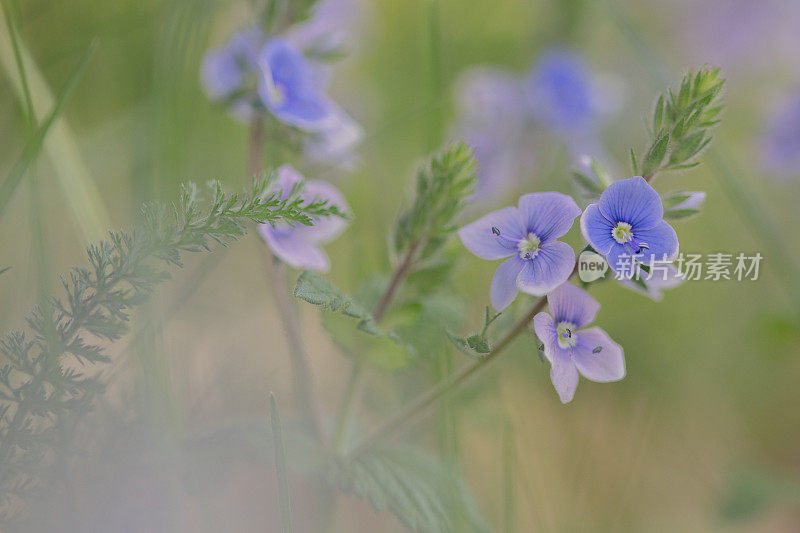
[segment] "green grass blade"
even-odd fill
[[[111,226],[108,212],[98,189],[80,153],[75,136],[63,117],[56,117],[44,142],[44,150],[52,164],[55,175],[63,191],[63,195],[78,229],[85,240],[92,241],[103,239],[106,229]],[[26,75],[27,82],[37,121],[44,122],[48,116],[48,111],[54,108],[56,101],[48,84],[32,57],[22,39],[18,40],[19,52]],[[10,80],[10,84],[20,102],[24,102],[25,96],[15,59],[12,44],[5,31],[0,36],[0,66]],[[4,14],[0,10],[0,15],[3,19],[2,25],[6,24]]]
[[[65,103],[85,70],[87,65],[97,48],[97,43],[93,42],[72,74],[57,98],[53,108],[45,120],[38,128],[25,147],[22,154],[13,167],[0,187],[0,217],[1,219],[13,195],[32,162],[36,159],[40,152],[46,136],[52,125],[61,112]]]
[[[293,532],[291,502],[288,483],[284,445],[283,443],[282,430],[278,411],[277,402],[274,393],[269,393],[270,415],[275,455],[275,468],[277,480],[282,531],[284,533],[289,533]]]

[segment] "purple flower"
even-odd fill
[[[288,29],[285,36],[299,48],[312,53],[320,55],[340,53],[343,48],[350,48],[354,43],[357,30],[362,18],[362,8],[356,0],[321,0],[314,4],[312,15],[309,19]]]
[[[301,52],[286,40],[281,38],[273,38],[265,44],[259,53],[258,63],[261,70],[258,89],[263,105],[280,121],[306,131],[319,131],[328,127],[335,118],[335,107],[324,93],[324,81],[320,72],[315,70],[311,62],[303,56]]]
[[[528,94],[530,110],[538,120],[559,132],[571,134],[588,131],[593,127],[598,114],[597,96],[590,71],[580,55],[567,50],[555,49],[544,53],[529,76],[528,83]]]
[[[634,260],[647,264],[673,261],[678,254],[678,239],[675,231],[663,218],[663,207],[660,196],[642,177],[638,176],[614,182],[605,189],[597,203],[590,204],[585,210],[581,218],[581,230],[586,241],[600,254],[605,256],[610,267],[621,277],[630,278],[634,272]]]
[[[518,208],[508,207],[492,213],[460,229],[458,233],[465,247],[478,257],[489,260],[508,258],[498,268],[492,280],[490,294],[493,307],[501,311],[512,302],[519,291],[538,296],[544,295],[568,279],[574,267],[576,255],[570,246],[556,239],[566,234],[581,211],[573,199],[566,195],[554,192],[525,194],[519,199]]]
[[[524,172],[530,159],[531,145],[525,134],[525,127],[528,120],[524,97],[524,85],[517,75],[500,68],[490,67],[474,67],[458,77],[456,97],[459,110],[458,136],[466,141],[474,148],[475,156],[479,163],[476,196],[483,199],[494,198],[510,190]]]
[[[323,161],[351,169],[357,159],[354,155],[353,151],[363,138],[363,130],[361,126],[339,107],[334,105],[332,117],[326,127],[307,138],[304,144],[304,151],[313,161]]]
[[[259,232],[273,253],[280,259],[292,267],[327,271],[330,265],[328,257],[319,245],[335,238],[345,229],[347,222],[337,217],[315,218],[313,226],[280,224],[276,226],[266,224],[259,226]],[[309,201],[316,199],[326,200],[346,211],[347,205],[343,195],[337,188],[326,182],[313,180],[309,180],[304,182],[300,196]],[[287,198],[296,184],[303,182],[303,176],[288,164],[277,169],[278,177],[274,190],[280,190],[282,198]]]
[[[200,73],[203,87],[209,98],[213,101],[226,101],[230,103],[232,112],[238,117],[246,119],[254,113],[255,99],[248,96],[247,85],[250,77],[254,86],[257,66],[258,51],[265,37],[261,29],[255,26],[250,26],[239,31],[232,35],[222,47],[212,49],[206,53],[202,61]]]
[[[780,106],[770,118],[762,140],[763,152],[762,161],[767,170],[781,177],[796,176],[800,175],[800,93],[797,96]]]
[[[544,354],[551,365],[551,380],[563,403],[571,402],[579,380],[579,374],[592,381],[599,382],[609,382],[621,380],[625,375],[625,362],[622,348],[611,339],[605,331],[597,327],[582,329],[593,321],[600,307],[599,303],[585,291],[566,281],[547,295],[549,313],[543,312],[534,316],[534,327],[536,335],[544,345]]]

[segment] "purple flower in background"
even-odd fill
[[[339,107],[334,105],[332,117],[325,127],[307,138],[304,144],[304,152],[313,160],[337,164],[350,169],[357,159],[352,152],[361,141],[364,133],[361,126]]]
[[[286,40],[281,38],[273,38],[265,44],[259,53],[258,63],[261,70],[258,89],[263,105],[279,120],[290,125],[306,131],[319,131],[329,127],[334,118],[335,107],[324,93],[325,82],[321,73],[315,70],[312,64],[302,53]]]
[[[532,71],[527,81],[528,103],[533,114],[538,120],[559,132],[571,134],[588,131],[594,126],[598,113],[597,93],[594,87],[591,73],[581,56],[568,50],[556,49],[544,53]]]
[[[764,133],[762,144],[763,149],[762,160],[764,165],[767,170],[782,177],[796,176],[800,175],[800,93],[792,99],[780,106],[771,117]]]
[[[213,101],[226,101],[230,103],[232,113],[239,118],[246,119],[251,118],[256,103],[252,95],[248,95],[247,87],[249,82],[255,87],[258,52],[265,37],[261,29],[251,25],[233,34],[223,46],[208,51],[202,60],[200,72],[202,85],[209,98]]]
[[[571,401],[579,380],[579,374],[592,381],[599,382],[611,382],[621,380],[625,375],[625,362],[622,348],[610,338],[605,331],[597,327],[582,329],[593,321],[600,307],[599,303],[585,291],[566,281],[547,295],[549,313],[543,312],[534,316],[534,327],[536,335],[544,345],[544,354],[551,365],[551,380],[562,402],[567,403]]]
[[[508,306],[514,299],[519,291],[538,296],[544,295],[568,279],[575,265],[575,253],[569,245],[556,239],[566,234],[581,211],[573,199],[566,195],[554,192],[525,194],[519,200],[518,207],[508,207],[492,213],[460,229],[458,234],[466,248],[482,259],[492,260],[507,258],[498,268],[492,280],[490,293],[492,306],[499,311]]]
[[[312,226],[282,224],[275,226],[264,224],[259,227],[259,232],[273,253],[280,259],[292,267],[326,271],[330,268],[329,258],[319,245],[335,238],[345,229],[347,222],[339,217],[324,217],[315,219]],[[315,199],[326,200],[344,210],[348,209],[343,195],[337,188],[326,182],[313,180],[309,180],[304,183],[300,196],[311,202]],[[291,166],[285,165],[277,170],[278,176],[276,185],[273,190],[280,190],[282,198],[287,198],[295,185],[303,181],[303,176]]]
[[[605,189],[597,203],[590,204],[585,210],[581,218],[581,230],[586,241],[600,254],[605,256],[610,267],[616,272],[618,277],[631,278],[634,272],[634,259],[645,264],[673,261],[677,255],[679,243],[675,230],[663,219],[663,207],[660,196],[642,177],[637,176],[615,182]]]
[[[358,23],[361,18],[361,8],[356,0],[321,0],[314,4],[312,15],[309,19],[288,29],[286,33],[287,39],[300,49],[316,55],[328,55],[340,53],[343,48],[350,48],[354,41],[354,37],[357,32]]]
[[[459,110],[458,135],[471,145],[479,163],[476,196],[483,199],[497,196],[511,189],[524,173],[526,160],[530,160],[531,144],[525,141],[526,110],[524,96],[524,85],[518,76],[503,69],[490,67],[475,67],[462,74],[458,79],[456,96]]]

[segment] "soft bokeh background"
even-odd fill
[[[365,128],[359,163],[351,172],[305,167],[308,177],[331,179],[344,191],[356,217],[347,232],[328,247],[333,266],[329,278],[354,293],[364,280],[389,270],[385,238],[408,191],[419,158],[451,136],[457,117],[452,95],[460,72],[471,66],[491,63],[525,74],[542,50],[558,44],[578,50],[620,98],[616,111],[604,119],[601,138],[608,162],[627,178],[629,147],[646,148],[644,119],[665,82],[675,84],[685,70],[707,63],[721,66],[728,81],[724,121],[699,169],[661,175],[654,185],[661,192],[683,189],[708,191],[703,215],[676,224],[684,252],[760,252],[764,257],[759,281],[688,282],[656,303],[610,282],[593,292],[603,305],[598,321],[625,349],[628,376],[618,384],[582,382],[572,404],[561,405],[531,336],[525,336],[453,398],[457,453],[481,511],[495,530],[547,531],[800,531],[800,237],[800,167],[782,177],[764,165],[762,135],[781,101],[800,92],[800,11],[795,1],[681,0],[677,2],[554,0],[437,1],[441,35],[441,68],[431,69],[430,2],[420,0],[359,2],[352,54],[334,68],[332,94]],[[247,129],[206,100],[198,82],[199,61],[207,47],[219,44],[248,17],[247,3],[203,0],[22,1],[23,35],[44,82],[54,91],[62,85],[94,37],[100,46],[66,109],[56,148],[43,154],[18,191],[0,225],[0,265],[13,267],[0,278],[0,319],[3,331],[18,327],[41,293],[59,289],[57,274],[85,261],[84,246],[103,231],[93,219],[119,228],[132,222],[142,201],[174,198],[180,182],[219,178],[231,189],[247,184]],[[275,391],[289,420],[293,409],[287,354],[266,276],[264,243],[253,235],[206,258],[192,257],[135,320],[134,334],[110,349],[115,359],[108,372],[109,389],[81,440],[90,451],[67,507],[90,530],[112,530],[271,531],[277,528],[273,474],[250,450],[227,462],[199,464],[197,480],[171,474],[175,442],[239,423],[266,421],[266,392]],[[396,373],[370,369],[357,431],[362,432],[434,382],[445,358],[452,368],[469,361],[447,346]],[[315,308],[300,306],[316,380],[327,412],[333,417],[350,372],[351,360],[330,342]],[[556,137],[543,132],[534,147],[535,170],[518,178],[509,195],[470,208],[466,219],[514,201],[518,193],[546,190],[572,191],[569,158]],[[3,72],[0,78],[0,167],[4,176],[21,151],[25,137],[3,26]],[[494,266],[463,252],[452,286],[468,312],[462,332],[479,327]],[[329,516],[331,531],[392,531],[403,529],[387,512],[376,515],[365,501],[342,496]],[[435,451],[440,444],[439,415],[434,411],[400,438]],[[293,474],[294,509],[299,530],[316,531],[307,482]],[[70,178],[95,184],[98,195],[75,205],[61,184]],[[506,315],[521,313],[530,300],[522,296]],[[576,226],[567,239],[577,247],[581,240]],[[508,524],[509,485],[515,494]]]

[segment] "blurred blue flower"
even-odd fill
[[[361,8],[356,0],[320,0],[314,5],[311,17],[307,20],[288,29],[286,33],[286,38],[299,48],[313,55],[334,55],[341,54],[345,48],[350,49],[359,28],[357,23],[361,17]]]
[[[462,74],[457,82],[456,97],[459,109],[458,135],[473,147],[478,163],[478,178],[476,190],[476,198],[491,199],[509,191],[528,167],[526,163],[531,161],[531,144],[525,142],[526,113],[523,82],[518,76],[503,69],[490,67],[475,67]]]
[[[568,279],[575,265],[575,254],[571,247],[557,239],[566,234],[581,211],[573,199],[566,195],[554,192],[525,194],[519,200],[518,207],[508,207],[489,214],[461,228],[458,233],[465,247],[478,257],[489,260],[508,258],[498,268],[491,282],[490,296],[493,307],[499,311],[508,306],[515,298],[519,291],[538,296],[544,295]]]
[[[251,89],[255,87],[258,52],[265,38],[263,31],[255,26],[249,26],[233,34],[223,46],[208,51],[202,60],[200,72],[202,86],[210,100],[218,102],[227,102],[233,115],[243,120],[251,119],[257,105],[257,100]]]
[[[778,108],[770,118],[763,135],[762,146],[763,150],[762,160],[766,169],[781,177],[796,176],[800,175],[800,93]]]
[[[334,105],[333,116],[326,126],[306,139],[304,145],[304,152],[312,161],[324,162],[346,168],[352,168],[358,160],[353,151],[363,138],[363,128],[352,118],[340,108]]]
[[[347,222],[340,217],[324,217],[315,219],[312,226],[280,224],[276,226],[265,224],[259,226],[259,232],[271,250],[278,258],[292,267],[326,271],[330,268],[329,258],[320,245],[335,238],[345,229]],[[295,186],[303,182],[300,196],[309,202],[315,199],[326,200],[344,211],[349,210],[344,197],[337,188],[326,182],[313,180],[303,181],[303,176],[291,166],[285,165],[277,169],[278,177],[273,191],[280,191],[282,198],[287,198]]]
[[[663,206],[660,196],[642,177],[637,176],[614,182],[604,190],[598,202],[590,204],[585,210],[580,221],[582,233],[586,241],[600,254],[605,256],[609,265],[616,273],[618,278],[631,278],[635,272],[634,260],[647,264],[673,261],[677,255],[679,243],[675,230],[663,219]]]
[[[545,358],[551,363],[551,380],[562,402],[567,403],[571,401],[579,381],[579,374],[592,381],[599,382],[609,382],[621,380],[626,374],[623,349],[609,337],[605,331],[597,327],[582,329],[593,321],[600,307],[599,303],[584,290],[566,281],[547,295],[549,313],[541,312],[534,317],[534,329],[537,336],[543,344]]]
[[[599,114],[598,98],[590,70],[581,56],[574,52],[562,49],[554,49],[543,53],[527,79],[527,89],[528,105],[535,118],[556,131],[568,134],[583,133],[593,129]]]
[[[321,72],[316,72],[311,62],[296,48],[288,41],[282,38],[273,38],[266,43],[259,53],[258,63],[261,70],[258,89],[263,104],[277,119],[289,125],[308,131],[319,131],[330,126],[334,118],[335,107],[325,93],[325,79]]]

